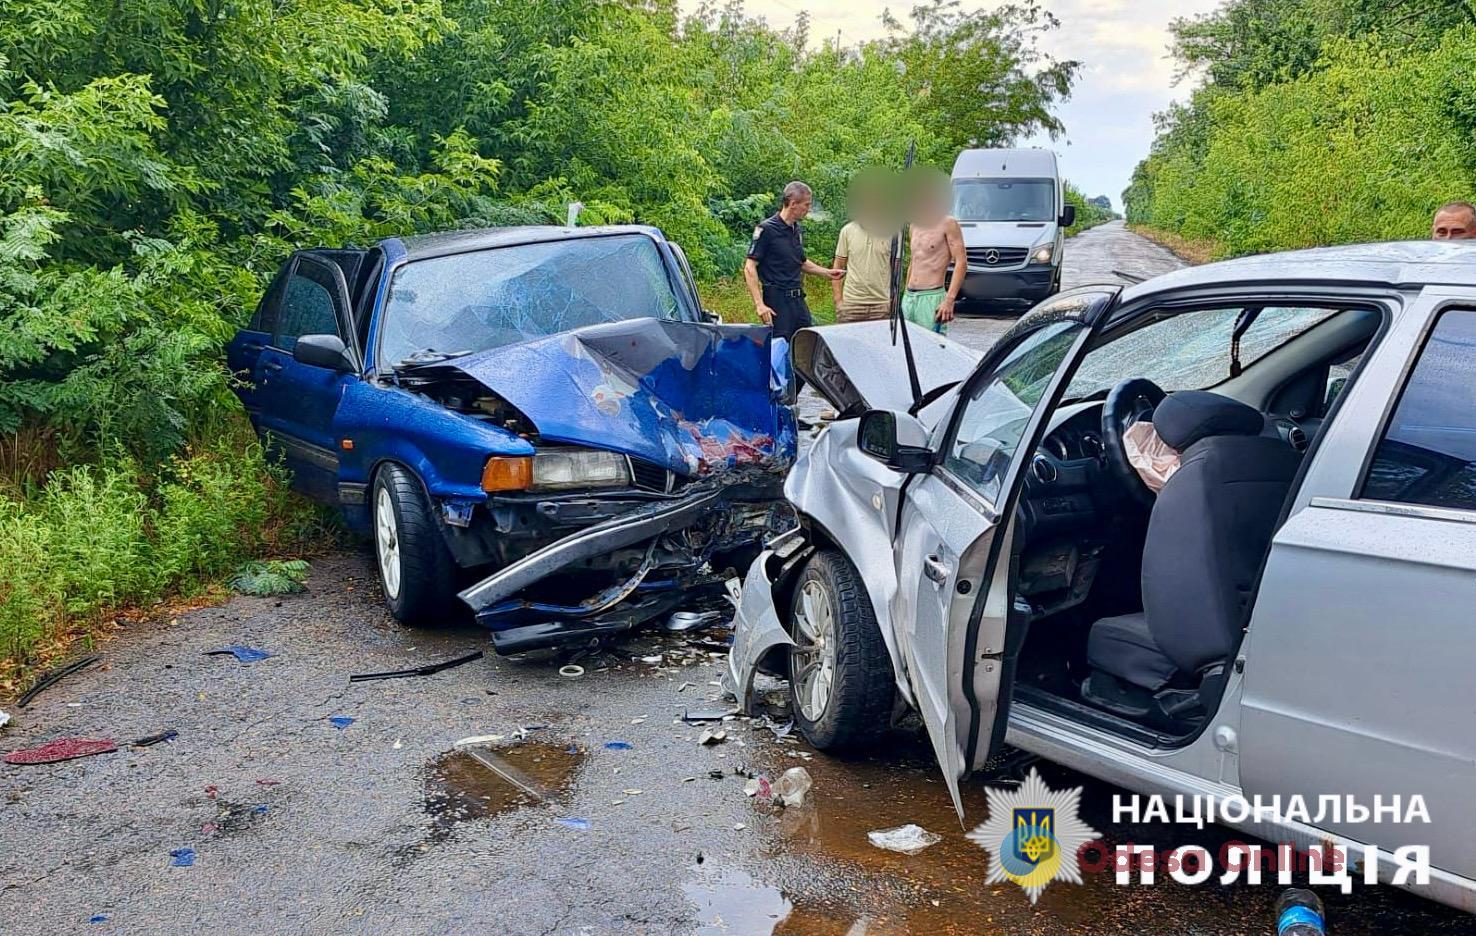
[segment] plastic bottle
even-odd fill
[[[1282,894],[1276,905],[1277,921],[1277,936],[1325,936],[1324,909],[1320,898],[1308,889],[1290,888]]]

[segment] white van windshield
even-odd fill
[[[961,221],[1053,221],[1056,217],[1054,180],[1043,179],[960,179],[954,181],[954,216]]]

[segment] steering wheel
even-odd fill
[[[1109,393],[1102,408],[1102,435],[1104,451],[1109,473],[1117,479],[1119,486],[1133,501],[1150,508],[1157,496],[1146,486],[1128,459],[1124,443],[1124,434],[1128,427],[1144,419],[1151,419],[1153,411],[1166,395],[1162,389],[1146,378],[1129,378],[1119,382]]]

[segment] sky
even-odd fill
[[[1044,0],[1044,6],[1061,19],[1061,27],[1042,39],[1042,50],[1059,59],[1074,59],[1083,63],[1071,100],[1056,108],[1067,132],[1053,141],[1043,135],[1023,142],[1027,145],[1050,146],[1059,153],[1063,174],[1089,196],[1106,194],[1121,211],[1121,195],[1136,164],[1146,155],[1153,136],[1152,115],[1174,100],[1185,100],[1192,89],[1191,82],[1173,85],[1174,64],[1168,56],[1168,22],[1175,17],[1210,12],[1221,0]],[[882,36],[881,13],[888,7],[901,17],[913,0],[747,0],[747,10],[777,26],[788,26],[802,9],[810,12],[812,43],[840,34],[846,45]],[[993,8],[999,3],[964,0],[965,7]],[[683,0],[683,8],[695,8],[696,0]]]

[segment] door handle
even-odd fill
[[[928,579],[940,585],[945,584],[953,570],[936,555],[931,555],[925,558],[923,572]]]
[[[264,344],[260,342],[245,342],[241,347],[245,350],[251,352],[258,352],[264,349]]]
[[[275,373],[280,372],[283,368],[283,364],[273,361],[272,361],[262,365],[263,370],[269,373]]]

